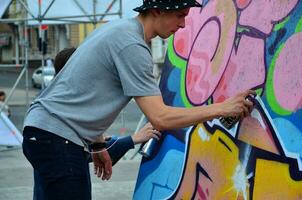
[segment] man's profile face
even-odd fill
[[[0,97],[0,101],[4,102],[5,100],[5,95],[1,95]]]
[[[185,26],[185,18],[188,14],[190,10],[190,8],[183,8],[185,9],[166,11],[160,11],[160,13],[158,17],[158,26],[157,24],[158,31],[157,29],[158,35],[162,38],[167,38],[173,34],[180,28],[184,28]]]

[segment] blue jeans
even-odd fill
[[[23,134],[23,152],[25,156],[34,168],[34,174],[35,186],[34,199],[41,200],[91,200],[91,184],[88,160],[88,155],[84,150],[84,148],[56,135],[52,133],[33,127],[25,127]]]

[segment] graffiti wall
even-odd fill
[[[229,130],[223,127],[218,119],[196,125],[186,129],[167,131],[150,158],[144,158],[141,165],[134,195],[134,199],[267,199],[302,199],[302,14],[302,2],[298,0],[210,0],[202,2],[205,7],[192,9],[186,19],[186,27],[169,39],[169,45],[160,86],[162,91],[165,103],[172,106],[187,107],[206,105],[220,102],[246,89],[255,89],[258,95],[254,102],[256,106],[250,116],[241,121],[233,128]]]

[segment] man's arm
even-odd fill
[[[165,105],[161,96],[154,96],[134,97],[138,105],[154,127],[155,129],[159,130],[163,130],[186,127],[209,120],[223,116],[223,117],[232,116],[239,116],[243,117],[247,116],[252,109],[253,103],[246,100],[247,95],[255,94],[255,91],[248,90],[224,101],[225,102],[208,105],[189,108],[182,108],[167,106]]]

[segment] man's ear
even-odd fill
[[[150,9],[150,13],[155,17],[156,17],[162,14],[162,11],[158,9]]]

